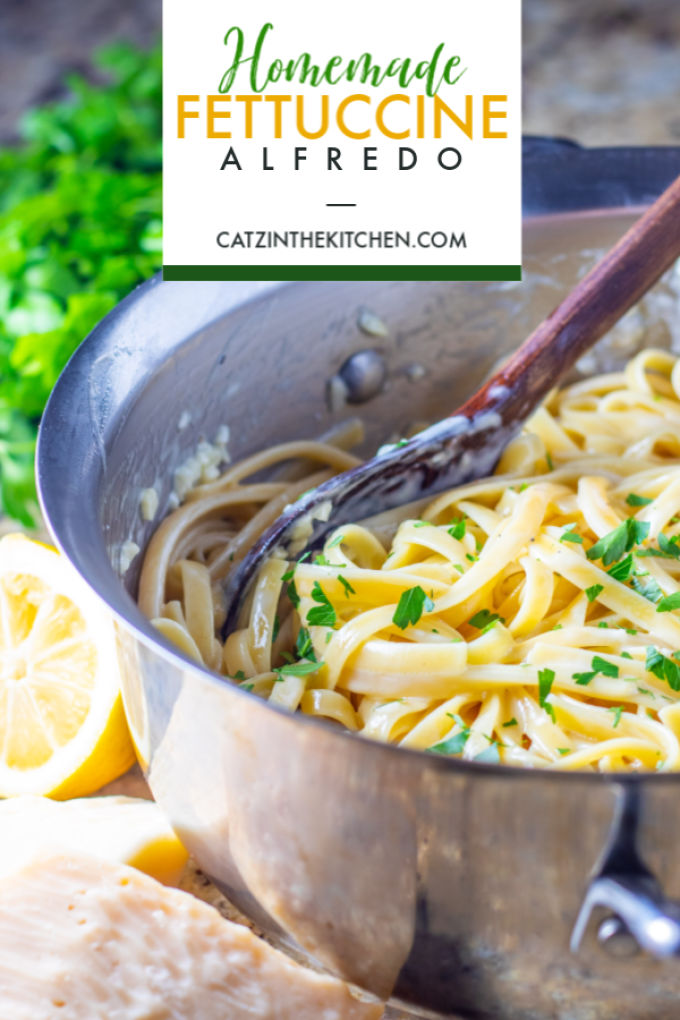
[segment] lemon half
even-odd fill
[[[135,759],[123,709],[112,619],[65,558],[49,547],[14,533],[0,539],[0,798],[33,792],[62,799],[90,794],[126,771]]]

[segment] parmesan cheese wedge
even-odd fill
[[[110,796],[86,798],[60,802],[43,797],[26,795],[0,801],[0,876],[11,873],[31,859],[50,851],[78,851],[133,866],[166,884],[174,885],[179,882],[188,858],[187,852],[166,820],[160,808],[152,801],[128,796]]]
[[[380,1020],[383,1005],[354,998],[345,982],[305,969],[262,941],[246,928],[225,920],[214,909],[180,890],[168,888],[134,869],[90,856],[73,854],[36,860],[0,880],[0,1014],[10,1020],[229,1020]]]

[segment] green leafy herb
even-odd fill
[[[619,667],[605,659],[597,655],[592,658],[591,669],[606,676],[615,678],[619,676]]]
[[[238,670],[235,675],[234,678],[236,681],[243,682],[246,680],[245,674],[243,670]]]
[[[652,499],[632,493],[629,493],[625,500],[626,504],[632,507],[640,507],[645,506],[651,503]]]
[[[657,538],[659,549],[650,548],[639,551],[638,556],[651,556],[670,559],[680,559],[680,536],[675,535],[668,538],[664,533],[660,533]]]
[[[642,595],[652,603],[657,603],[663,596],[663,592],[654,578],[647,574],[643,575],[631,577],[631,583],[635,591]]]
[[[461,574],[465,573],[464,572],[464,567],[460,564],[454,564],[454,569],[455,569]]]
[[[342,575],[338,574],[337,580],[342,584],[345,591],[346,598],[349,598],[349,594],[356,594],[355,590],[352,586]]]
[[[538,672],[539,703],[545,710],[554,723],[556,721],[555,716],[554,707],[546,701],[550,693],[555,677],[555,673],[553,669],[545,668]]]
[[[326,566],[333,566],[333,564],[326,558],[325,554],[321,553],[315,556],[314,563],[315,565]]]
[[[629,652],[625,651],[621,651],[620,655],[624,658],[631,660],[633,659],[633,657]]]
[[[472,616],[468,622],[471,627],[482,630],[499,621],[503,623],[505,622],[498,614],[490,612],[488,609],[483,609]]]
[[[447,529],[449,534],[455,539],[459,540],[463,538],[466,532],[466,522],[464,518],[456,519],[452,522],[452,526]]]
[[[583,544],[583,540],[582,536],[577,533],[570,530],[563,533],[560,537],[560,542],[567,542],[577,544]]]
[[[473,563],[476,562],[477,558],[476,556],[470,553],[466,553],[466,558],[468,561]]]
[[[416,586],[402,593],[393,616],[393,623],[402,630],[411,625],[415,625],[420,619],[424,611],[431,612],[434,608],[434,603],[426,594],[422,587]]]
[[[298,609],[300,605],[300,598],[296,588],[295,582],[292,579],[287,586],[286,591],[288,597],[291,603],[295,609]]]
[[[629,553],[625,558],[608,569],[608,575],[621,582],[628,580],[634,569],[634,562],[632,553]]]
[[[620,722],[622,714],[624,710],[624,706],[621,705],[617,706],[612,706],[607,710],[614,714],[613,728],[617,728]]]
[[[477,762],[484,763],[496,764],[500,763],[500,759],[499,746],[497,742],[493,740],[488,748],[486,748],[472,759]]]
[[[680,608],[680,592],[677,592],[662,598],[656,608],[656,612],[668,612]]]
[[[469,728],[464,725],[462,721],[458,724],[463,726],[459,732],[431,746],[428,750],[428,752],[445,755],[453,755],[460,754],[463,750],[468,739],[470,732]]]
[[[274,672],[278,674],[278,678],[282,679],[288,676],[300,677],[309,675],[318,671],[324,664],[323,662],[296,662],[292,663],[288,663],[281,667],[275,668]]]
[[[277,639],[280,629],[280,619],[277,613],[274,618],[273,626],[272,639],[273,643]]]
[[[33,451],[37,422],[58,375],[81,340],[112,307],[140,281],[154,275],[161,262],[161,48],[147,54],[124,44],[116,44],[97,54],[97,72],[108,80],[96,85],[77,75],[70,76],[68,98],[28,111],[21,124],[22,144],[0,150],[0,307],[0,510],[29,526],[34,520]]]
[[[547,466],[549,471],[553,471],[554,467],[553,460],[550,453],[546,451],[546,460]]]
[[[557,748],[557,751],[560,756],[563,756],[570,753],[571,749],[572,748]]]
[[[595,671],[588,671],[586,672],[575,673],[571,675],[578,685],[587,686],[598,673]]]
[[[635,636],[638,632],[637,629],[633,628],[625,628],[627,634]]]
[[[518,722],[516,718],[512,717],[511,719],[507,721],[502,724],[503,728],[507,728],[517,726]]]
[[[316,657],[313,646],[309,630],[302,626],[298,632],[295,648],[298,658],[303,659],[308,659],[312,661],[316,661]]]
[[[653,646],[648,646],[646,650],[646,655],[645,668],[660,679],[668,683],[669,687],[675,691],[680,691],[680,666],[670,658],[664,655]]]
[[[599,584],[595,584],[585,589],[585,593],[588,600],[591,603],[596,600],[600,593],[604,590],[604,586]]]
[[[628,518],[592,546],[587,552],[588,559],[592,560],[601,559],[605,567],[619,560],[635,546],[640,543],[647,537],[650,527],[649,522],[642,522],[632,518]]]
[[[599,621],[597,625],[599,628],[608,629],[609,625],[606,621],[602,620],[600,621]]]
[[[247,681],[239,684],[239,686],[243,689],[248,691],[252,691],[254,689],[254,685],[251,681]]]
[[[319,604],[310,609],[307,615],[307,624],[332,627],[336,622],[337,618],[335,610],[318,581],[315,581],[311,593],[312,599]]]
[[[420,528],[428,526],[432,526],[431,522],[423,520],[412,521],[413,528]]]
[[[329,549],[339,546],[344,540],[344,534],[337,534],[328,544]]]

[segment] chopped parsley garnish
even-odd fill
[[[412,522],[414,528],[421,528],[427,526],[432,526],[432,522],[423,520],[420,520]]]
[[[345,597],[348,598],[350,594],[356,594],[355,590],[349,582],[343,576],[339,574],[337,578],[342,585],[345,591]]]
[[[671,689],[675,691],[680,691],[680,666],[670,658],[664,655],[653,646],[648,646],[646,650],[646,655],[645,668],[659,679],[666,681]]]
[[[292,579],[287,586],[286,592],[289,599],[294,608],[294,609],[298,609],[300,605],[300,598],[296,588],[295,582]]]
[[[680,608],[680,592],[677,592],[670,595],[663,597],[657,606],[656,611],[659,612],[668,612]]]
[[[601,559],[605,567],[619,560],[636,545],[641,543],[648,535],[650,527],[649,522],[642,522],[632,518],[628,518],[606,535],[599,539],[587,552],[587,558],[591,560]]]
[[[605,659],[597,655],[592,658],[591,667],[596,673],[600,673],[606,676],[617,678],[619,675],[619,667]]]
[[[447,529],[449,534],[455,539],[459,540],[463,538],[466,532],[466,522],[464,518],[460,518],[453,521],[451,526]]]
[[[617,580],[623,582],[629,579],[634,569],[634,562],[632,553],[629,553],[625,558],[607,570],[608,575]]]
[[[474,563],[477,559],[477,557],[472,554],[468,553],[466,553],[466,559],[471,562]]]
[[[625,651],[621,651],[620,655],[624,658],[631,660],[633,659],[633,657],[629,652]]]
[[[640,687],[642,686],[637,685],[637,688],[638,692],[644,695],[649,695],[653,697],[654,696],[653,692],[646,688]]]
[[[583,538],[577,533],[573,531],[565,531],[560,537],[560,542],[568,542],[576,544],[583,544]]]
[[[310,609],[307,615],[307,624],[312,625],[333,627],[337,619],[336,612],[326,594],[325,594],[318,581],[315,581],[311,593],[312,600],[320,604]]]
[[[586,672],[575,673],[571,675],[578,685],[587,686],[598,673],[595,671],[588,671]]]
[[[570,753],[571,749],[572,748],[557,748],[557,751],[560,756],[563,756]]]
[[[546,700],[550,693],[555,677],[555,673],[553,669],[546,668],[539,671],[538,676],[539,702],[540,705],[550,717],[554,723],[556,722],[554,708],[551,704],[548,704]]]
[[[652,556],[661,558],[676,559],[680,559],[680,536],[677,535],[669,537],[660,532],[657,539],[659,548],[655,549],[651,548],[643,550],[639,552],[639,556]]]
[[[453,755],[460,754],[463,750],[470,734],[470,729],[457,719],[462,728],[459,732],[431,746],[428,751],[432,753],[447,755]]]
[[[273,624],[272,641],[276,641],[280,628],[280,619],[277,613],[274,618]]]
[[[295,662],[293,663],[288,663],[281,667],[275,668],[274,672],[278,674],[278,679],[282,679],[287,676],[291,676],[300,677],[309,675],[319,670],[325,664],[322,662]]]
[[[604,589],[604,585],[596,584],[585,589],[585,593],[588,601],[592,603],[599,595]]]
[[[598,622],[598,626],[599,628],[608,629],[609,625],[606,621],[602,620]]]
[[[492,741],[490,745],[472,759],[477,762],[498,764],[500,761],[499,745],[496,741]]]
[[[460,564],[454,564],[454,569],[455,569],[461,574],[465,573],[464,572],[464,567]]]
[[[422,587],[416,586],[402,593],[393,616],[393,623],[402,630],[411,625],[415,625],[420,619],[424,611],[431,612],[434,608],[434,602],[426,594]]]
[[[344,534],[337,534],[331,541],[328,545],[329,549],[336,547],[341,544],[344,540]]]
[[[549,472],[554,470],[554,466],[552,458],[550,453],[546,451],[546,461],[548,468]]]
[[[651,503],[653,499],[633,493],[629,493],[625,500],[626,504],[632,507],[640,507],[645,506]]]
[[[309,631],[306,627],[301,627],[298,633],[296,641],[295,650],[300,659],[308,659],[312,661],[316,661],[316,656],[314,652],[311,636]]]
[[[243,670],[238,670],[233,678],[237,681],[242,682],[246,681],[246,679],[245,674]]]
[[[483,630],[499,621],[502,623],[506,622],[499,615],[491,612],[487,609],[483,609],[472,616],[468,622],[469,625],[477,629]]]
[[[638,632],[637,629],[633,628],[625,628],[627,634],[635,636]]]
[[[617,728],[620,722],[622,714],[624,710],[624,706],[621,705],[617,706],[612,706],[607,710],[614,714],[614,719],[613,728]]]
[[[655,579],[647,574],[639,576],[632,576],[631,581],[634,590],[651,602],[656,604],[663,597],[663,593]]]
[[[507,721],[502,724],[503,728],[507,728],[515,726],[519,725],[518,724],[517,718],[513,717],[511,719]]]
[[[251,691],[254,689],[254,684],[251,682],[247,681],[246,682],[242,682],[238,685],[244,690]]]
[[[522,483],[521,483],[517,490],[519,494],[523,492],[529,487],[529,483],[525,482],[524,482]]]

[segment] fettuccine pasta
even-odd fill
[[[219,636],[224,617],[221,595],[224,577],[287,503],[358,460],[344,450],[358,438],[350,429],[330,443],[287,443],[228,467],[217,479],[199,484],[157,530],[146,552],[140,584],[139,604],[161,632],[188,655],[277,705],[321,717],[369,738],[464,759],[531,767],[613,770],[680,769],[680,361],[664,351],[645,350],[619,372],[590,378],[553,393],[506,449],[493,476],[441,494],[412,520],[398,514],[377,532],[357,522],[330,533],[321,553],[296,563],[271,558],[260,572],[245,625],[222,642]],[[267,467],[268,481],[248,480]]]

